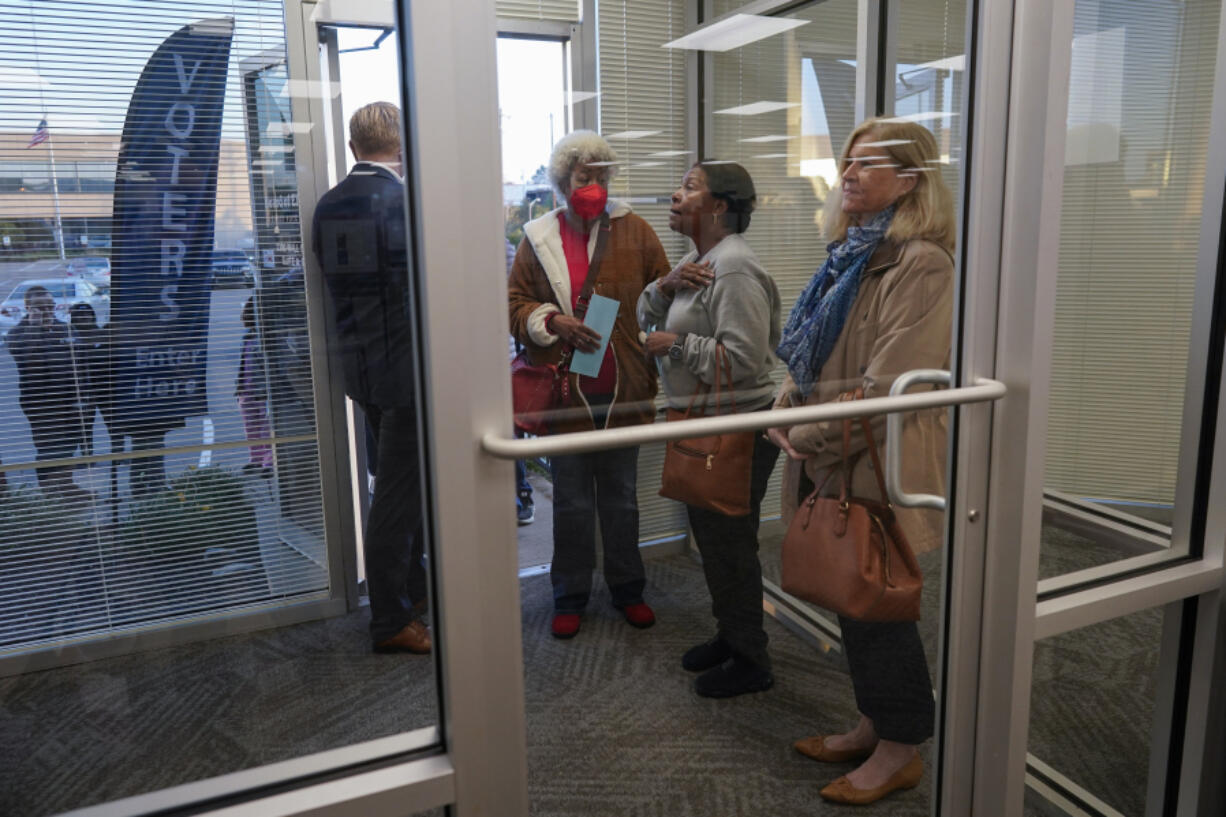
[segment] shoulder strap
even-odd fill
[[[883,504],[891,505],[884,481],[884,475],[877,448],[868,418],[860,417],[859,421],[868,446],[874,472]]]
[[[601,214],[596,242],[586,278],[578,296],[574,313],[575,318],[582,319],[586,313],[599,271],[600,266],[605,254],[610,230],[610,219],[607,211]]]
[[[884,473],[869,419],[862,416],[855,419],[859,422],[865,439],[882,501],[886,506],[891,505],[884,481]],[[844,473],[844,491],[850,491],[852,462],[847,453],[850,447],[850,441],[853,418],[846,418],[843,422],[843,443],[841,463]],[[857,400],[865,398],[863,388],[858,388],[853,392],[847,392],[840,396],[840,400]]]

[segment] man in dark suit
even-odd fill
[[[347,177],[321,199],[313,215],[313,250],[323,272],[333,311],[346,392],[364,410],[377,446],[379,467],[366,525],[365,564],[371,611],[371,633],[374,651],[428,653],[433,648],[429,631],[421,619],[427,605],[427,579],[423,560],[424,532],[408,290],[408,269],[399,108],[380,101],[359,109],[350,119],[350,147],[357,161]]]
[[[29,422],[38,462],[71,458],[83,437],[79,407],[82,397],[68,327],[55,318],[56,304],[50,291],[41,286],[32,286],[24,294],[26,314],[7,336],[6,345],[17,366],[20,405]],[[60,465],[48,465],[37,468],[37,481],[47,496],[75,503],[92,501],[93,495],[73,484],[71,467]]]

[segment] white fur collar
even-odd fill
[[[559,215],[565,208],[560,207],[524,225],[524,232],[544,270],[562,312],[572,316],[570,276],[561,242]],[[605,208],[611,219],[620,218],[632,212],[630,206],[621,200],[609,199]],[[598,231],[594,229],[589,233],[588,250],[589,262],[593,254]]]

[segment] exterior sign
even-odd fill
[[[114,424],[122,431],[147,431],[181,426],[186,417],[207,412],[205,381],[217,172],[226,76],[234,21],[220,18],[185,26],[165,40],[146,64],[129,103],[119,155],[114,197],[112,268],[112,313],[114,384]]]

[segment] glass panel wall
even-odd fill
[[[28,2],[0,9],[12,45],[0,62],[5,92],[0,107],[0,332],[0,655],[1,742],[0,813],[49,814],[286,761],[251,782],[265,784],[326,769],[332,761],[304,756],[357,745],[349,763],[430,745],[439,719],[424,521],[426,489],[419,454],[407,232],[398,113],[371,108],[351,132],[349,117],[368,102],[400,99],[399,62],[393,28],[339,32],[308,25],[310,63],[297,61],[285,22],[305,23],[300,3],[185,3]],[[328,146],[351,143],[369,164],[337,167]],[[395,359],[398,392],[388,394],[384,361]],[[347,184],[317,208],[331,175]],[[345,394],[363,410],[347,425]],[[103,44],[82,50],[83,30]],[[371,477],[374,497],[352,488]],[[366,518],[365,553],[354,553]]]
[[[1029,772],[1042,781],[1029,796],[1035,808],[1043,809],[1039,792],[1059,792],[1093,804],[1098,800],[1109,808],[1097,812],[1138,817],[1145,814],[1150,744],[1156,714],[1163,707],[1158,694],[1159,657],[1163,635],[1164,610],[1152,609],[1043,640],[1035,645],[1029,740]]]
[[[1106,2],[1078,0],[1075,11],[1063,191],[1062,221],[1047,452],[1048,521],[1065,529],[1049,537],[1042,551],[1041,574],[1049,577],[1138,555],[1168,552],[1176,503],[1191,500],[1191,483],[1182,498],[1175,489],[1182,441],[1190,431],[1182,428],[1191,321],[1220,6],[1210,2]]]

